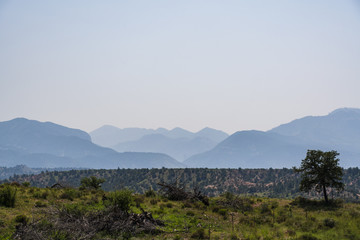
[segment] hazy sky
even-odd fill
[[[91,131],[105,124],[110,124],[122,128],[129,127],[164,128],[182,127],[195,132],[206,126],[223,130],[229,133],[247,129],[268,130],[280,124],[308,115],[324,115],[339,107],[360,107],[360,1],[350,0],[253,1],[227,0],[199,0],[159,1],[155,0],[103,1],[33,1],[12,1],[0,0],[0,121],[20,117],[53,122],[75,128]]]

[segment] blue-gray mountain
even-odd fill
[[[334,111],[328,115],[315,117],[311,116],[302,118],[280,126],[266,132],[256,131],[241,131],[235,133],[225,140],[209,151],[195,155],[184,161],[184,164],[193,167],[226,168],[262,168],[271,167],[276,168],[298,166],[305,156],[308,149],[335,150],[340,153],[340,164],[344,167],[351,167],[360,166],[360,109],[342,108]]]
[[[169,130],[162,128],[157,129],[129,128],[121,129],[108,125],[106,125],[90,133],[93,142],[102,146],[110,147],[119,152],[154,152],[166,154],[180,161],[184,160],[195,154],[201,153],[209,150],[216,146],[220,142],[228,137],[228,134],[221,131],[209,128],[205,128],[198,132],[194,133],[180,128],[176,128]]]
[[[119,152],[159,152],[164,153],[180,161],[184,160],[195,154],[201,153],[209,150],[216,146],[217,143],[209,139],[204,137],[188,138],[173,138],[165,136],[161,134],[151,134],[144,136],[140,139],[136,141],[126,142],[115,145],[113,148],[114,149]]]
[[[12,166],[24,164],[30,167],[37,167],[48,168],[63,167],[106,168],[149,168],[172,167],[183,167],[183,165],[167,155],[159,153],[120,153],[108,148],[101,147],[91,142],[89,134],[80,130],[65,127],[49,122],[39,122],[22,118],[19,118],[4,122],[0,122],[0,166]]]

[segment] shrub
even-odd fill
[[[0,191],[0,206],[11,207],[11,208],[15,207],[16,195],[17,189],[8,185],[7,185],[2,189]]]
[[[183,203],[181,207],[184,208],[191,208],[192,206],[193,205],[189,202],[187,201]]]
[[[135,205],[138,209],[139,207],[140,209],[141,203],[144,203],[144,196],[142,195],[136,195],[134,198]]]
[[[96,195],[92,195],[91,198],[86,200],[86,204],[89,205],[94,205],[99,203],[99,200],[97,196]]]
[[[296,235],[296,231],[292,229],[289,229],[285,232],[291,237],[297,236]]]
[[[30,182],[26,182],[28,181],[24,182],[23,181],[22,186],[27,187],[31,186],[30,185]]]
[[[150,202],[151,205],[156,205],[158,202],[158,200],[156,199],[151,199]]]
[[[47,205],[47,204],[41,201],[36,201],[34,206],[38,208],[46,207]]]
[[[222,216],[223,216],[223,219],[226,220],[227,219],[228,211],[227,209],[219,209],[218,213]]]
[[[156,197],[156,192],[152,189],[150,189],[146,191],[145,194],[146,197]]]
[[[11,184],[10,182],[10,185],[16,187],[20,187],[21,185],[21,184],[15,181],[14,180]]]
[[[227,215],[227,209],[219,209],[218,212],[220,215],[225,216]]]
[[[212,212],[216,213],[219,212],[220,208],[218,207],[214,207],[212,210]]]
[[[132,191],[127,189],[126,189],[118,191],[112,192],[111,192],[108,197],[110,205],[114,206],[122,210],[127,212],[129,211],[131,206],[133,203],[134,199],[132,195]]]
[[[27,224],[28,220],[29,220],[27,216],[23,215],[17,215],[15,218],[15,222],[18,223],[25,224],[23,225]]]
[[[191,238],[196,239],[206,239],[205,230],[201,228],[197,230],[191,235]]]
[[[192,211],[187,211],[186,214],[188,216],[195,216],[195,213]]]
[[[49,195],[49,191],[47,190],[41,191],[43,190],[38,190],[34,192],[33,191],[33,196],[34,198],[43,199],[47,199],[48,195]]]
[[[230,236],[230,240],[239,240],[238,236],[234,233],[233,232]]]
[[[68,233],[57,230],[55,230],[52,235],[51,238],[51,239],[58,240],[66,240],[70,238],[68,237],[70,237]]]
[[[0,228],[4,227],[5,225],[5,221],[2,219],[0,219]]]
[[[66,199],[72,201],[76,198],[77,198],[81,196],[80,192],[79,192],[76,190],[71,188],[68,188],[64,189],[64,191],[60,196],[61,199]]]
[[[260,210],[261,214],[271,214],[271,210],[269,204],[267,203],[263,203],[262,205],[261,203]]]
[[[297,239],[302,240],[317,240],[319,239],[314,236],[310,234],[305,234],[301,236]]]
[[[331,228],[335,227],[335,221],[333,219],[329,218],[325,218],[324,221],[323,220],[325,226]]]
[[[232,193],[227,191],[227,193],[226,191],[223,195],[226,199],[230,201],[234,199],[235,199],[235,195]]]

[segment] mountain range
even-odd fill
[[[62,167],[106,168],[142,168],[181,167],[185,166],[166,154],[158,153],[121,153],[117,152],[112,149],[99,146],[93,143],[89,134],[81,130],[69,128],[48,122],[42,122],[20,118],[8,121],[0,122],[0,166],[12,166],[24,164],[30,167],[55,168]]]
[[[325,116],[310,116],[295,120],[289,123],[281,125],[266,132],[260,131],[240,131],[235,133],[209,151],[195,155],[187,159],[184,164],[191,167],[228,168],[266,168],[271,167],[275,168],[299,166],[302,159],[305,159],[307,149],[320,149],[326,151],[335,150],[340,153],[340,164],[344,167],[352,167],[360,165],[360,109],[348,108],[343,108],[336,110]]]
[[[267,131],[240,131],[229,136],[225,133],[218,130],[207,128],[195,133],[179,128],[171,130],[160,128],[155,130],[137,128],[121,129],[111,126],[105,126],[94,131],[89,134],[81,130],[69,128],[52,123],[18,118],[0,123],[0,166],[8,167],[23,164],[33,168],[156,168],[165,167],[169,168],[194,167],[221,168],[277,168],[299,166],[308,149],[335,150],[339,152],[340,164],[344,167],[356,167],[360,165],[360,109],[348,108],[344,108],[336,110],[325,116],[308,116],[279,126]],[[101,143],[103,145],[116,143],[111,148],[97,145]],[[108,142],[104,141],[108,135]],[[178,160],[184,160],[181,164]]]
[[[183,161],[193,155],[207,151],[214,147],[229,136],[227,133],[217,130],[209,128],[205,128],[195,133],[186,130],[178,127],[171,130],[168,130],[164,128],[153,129],[135,128],[130,128],[120,129],[110,125],[106,125],[89,133],[91,136],[93,142],[104,147],[109,147],[119,152],[146,152],[163,153],[168,155],[179,161]]]

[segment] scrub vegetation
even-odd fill
[[[328,203],[322,200],[312,200],[301,197],[293,199],[283,199],[253,196],[237,195],[228,191],[218,196],[206,198],[203,202],[199,196],[204,196],[198,188],[192,189],[176,183],[171,184],[162,182],[163,186],[159,192],[149,188],[142,194],[137,194],[127,188],[115,191],[104,191],[100,187],[90,188],[86,187],[74,188],[57,185],[46,188],[32,187],[27,181],[21,184],[14,182],[0,185],[0,239],[132,239],[359,239],[360,233],[360,203],[346,203],[341,200],[330,199]],[[186,197],[174,197],[173,193],[179,190],[183,192]],[[96,182],[95,178],[91,179]]]

